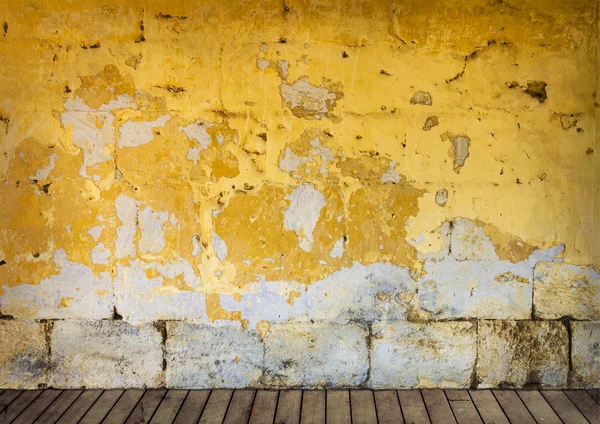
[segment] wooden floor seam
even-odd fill
[[[63,390],[59,389],[25,390],[0,389],[0,424],[76,424],[126,424],[369,424],[373,423],[390,424],[394,423],[419,424],[552,424],[556,423],[575,424],[600,424],[600,389],[576,390],[508,390],[484,389],[471,390],[455,389],[377,390],[349,389],[305,390],[224,389],[202,390],[167,389],[111,389]]]

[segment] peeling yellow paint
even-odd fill
[[[294,282],[307,286],[357,262],[366,265],[384,262],[409,268],[415,279],[423,274],[424,255],[441,250],[445,242],[438,229],[444,222],[465,216],[482,226],[500,259],[518,264],[539,249],[565,244],[563,259],[568,263],[600,265],[598,193],[600,160],[593,95],[597,90],[595,2],[525,2],[518,7],[454,1],[438,5],[435,14],[445,17],[446,25],[437,25],[429,5],[420,0],[399,4],[381,0],[353,4],[292,2],[284,14],[276,1],[250,6],[237,1],[225,8],[216,0],[197,5],[156,1],[144,8],[144,30],[140,33],[140,5],[126,0],[108,14],[93,4],[48,2],[22,12],[25,3],[16,1],[0,8],[0,19],[9,22],[10,31],[0,38],[4,100],[0,100],[0,194],[4,207],[0,217],[0,296],[13,287],[37,284],[62,272],[54,257],[58,250],[99,278],[141,260],[147,280],[163,279],[153,293],[207,292],[206,313],[210,320],[242,320],[242,313],[225,310],[218,295],[229,295],[240,304],[249,286],[258,281]],[[190,274],[168,278],[157,270],[170,261],[182,261],[191,268]],[[132,201],[131,229],[117,214],[116,204],[121,195]],[[131,253],[117,257],[118,239],[126,240]],[[302,294],[291,289],[285,299],[291,306]],[[313,197],[293,197],[308,186]],[[156,18],[166,13],[187,18],[171,20]],[[459,23],[465,15],[474,17],[468,27]],[[193,276],[201,281],[201,289],[188,281]],[[101,299],[110,293],[100,288],[95,292]],[[41,59],[34,64],[22,51]]]

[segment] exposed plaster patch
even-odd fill
[[[302,157],[294,153],[290,147],[286,147],[284,151],[284,155],[279,164],[280,169],[287,172],[293,172],[297,171],[298,167],[311,160],[310,158],[306,157]],[[294,178],[301,178],[301,175],[296,174]]]
[[[102,265],[108,265],[111,254],[110,250],[105,247],[103,243],[99,243],[99,244],[95,246],[91,253],[91,257],[92,263]]]
[[[329,87],[312,85],[307,76],[302,76],[291,85],[283,80],[280,86],[280,92],[283,100],[291,110],[295,116],[306,119],[320,119],[324,117],[331,117],[330,113],[336,105],[337,100],[341,99],[343,95],[340,84],[334,84]]]
[[[344,236],[336,241],[330,253],[330,257],[335,258],[340,258],[343,256],[344,252]]]
[[[201,280],[195,275],[193,267],[185,260],[179,258],[175,260],[170,260],[163,264],[154,262],[147,263],[136,259],[131,261],[129,266],[118,265],[115,283],[115,294],[117,308],[126,320],[191,319],[208,322],[206,311],[206,298]],[[179,286],[170,285],[177,282]],[[186,289],[180,285],[184,284]]]
[[[42,181],[47,179],[51,171],[55,168],[56,164],[56,160],[58,159],[58,155],[56,153],[52,153],[49,158],[49,162],[47,166],[43,168],[37,169],[35,176],[30,176],[29,179],[32,180]]]
[[[2,286],[4,293],[2,297],[2,313],[20,318],[56,319],[67,318],[99,319],[111,317],[112,313],[112,298],[108,296],[98,296],[97,291],[112,292],[112,279],[109,272],[101,272],[96,276],[90,268],[82,264],[70,261],[64,249],[58,249],[53,252],[52,260],[61,272],[40,281],[39,285],[30,285],[26,284],[14,287]],[[63,298],[69,298],[73,299],[68,307],[64,307]]]
[[[215,124],[201,121],[196,121],[195,123],[185,126],[180,126],[178,131],[183,131],[189,139],[194,140],[198,145],[188,148],[187,158],[194,161],[199,160],[201,151],[206,149],[212,144],[212,139],[206,130]]]
[[[448,198],[448,191],[445,189],[441,189],[436,192],[435,196],[435,200],[436,204],[443,207],[447,204]]]
[[[214,249],[217,256],[221,261],[225,260],[228,254],[228,251],[227,246],[223,239],[221,239],[217,233],[213,232],[212,242],[213,246]]]
[[[298,238],[300,248],[305,251],[310,252],[314,241],[313,233],[320,216],[321,210],[325,205],[325,198],[322,192],[316,190],[313,184],[303,184],[294,190],[286,199],[290,201],[290,205],[284,213],[284,229],[295,231]]]
[[[421,91],[417,91],[410,100],[410,104],[414,104],[412,105],[418,104],[422,105],[431,106],[432,104],[432,97],[430,93],[428,92]]]
[[[149,143],[154,137],[153,129],[163,127],[170,120],[171,116],[166,114],[153,121],[132,121],[130,120],[121,125],[119,129],[120,137],[119,135],[118,146],[119,148],[130,147],[135,147]]]
[[[103,229],[103,226],[96,226],[92,228],[87,232],[92,236],[92,237],[95,242],[97,242],[100,236]]]
[[[390,161],[387,171],[381,176],[380,180],[382,183],[393,182],[391,183],[396,183],[400,182],[401,178],[400,174],[396,171],[395,166],[396,168],[396,161]]]
[[[119,95],[116,100],[112,100],[107,104],[102,104],[98,110],[92,109],[79,96],[65,101],[66,112],[61,113],[61,121],[64,127],[72,126],[72,143],[82,150],[84,159],[79,174],[83,177],[99,181],[105,176],[97,167],[103,163],[107,162],[114,166],[115,132],[114,124],[115,118],[111,111],[116,109],[137,108],[134,99],[128,95]]]
[[[439,125],[439,120],[437,116],[428,116],[423,126],[423,130],[425,131],[429,131],[432,128]]]
[[[116,213],[118,218],[121,222],[121,226],[117,228],[117,235],[115,245],[115,258],[136,257],[136,249],[134,241],[137,230],[137,215],[138,205],[136,201],[130,197],[124,194],[120,194],[115,201]]]
[[[269,67],[270,63],[270,61],[265,59],[257,59],[256,63],[259,70],[263,71]]]
[[[145,253],[156,254],[160,253],[166,247],[166,241],[164,237],[164,225],[169,219],[169,213],[165,211],[154,212],[148,205],[147,207],[139,211],[138,220],[141,235],[139,241],[139,247],[140,253],[145,254]]]

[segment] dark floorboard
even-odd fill
[[[363,424],[377,423],[386,424],[408,423],[417,424],[443,423],[472,424],[557,424],[562,423],[600,424],[600,404],[596,390],[448,390],[436,389],[410,390],[254,390],[180,390],[172,389],[84,390],[33,390],[27,391],[0,389],[0,424],[126,423],[175,424]]]

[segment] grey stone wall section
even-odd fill
[[[580,320],[600,320],[600,274],[591,266],[581,267],[564,263],[550,262],[543,262],[536,265],[534,275],[534,310],[536,318],[549,319],[559,319],[563,317],[569,317]]]
[[[209,325],[189,322],[167,322],[166,362],[166,383],[168,387],[181,388],[236,388],[253,387],[258,385],[262,374],[262,364],[264,352],[259,333],[254,330],[244,330],[240,323],[213,324]]]
[[[273,325],[265,337],[265,357],[263,382],[265,386],[300,387],[358,386],[364,383],[368,377],[369,353],[367,342],[369,334],[366,327],[351,323],[340,325],[324,322],[308,323],[287,323]]]
[[[103,320],[99,321],[55,321],[51,349],[52,360],[51,385],[57,388],[75,388],[84,386],[88,388],[107,388],[156,387],[160,385],[162,377],[163,352],[161,332],[151,322],[139,323],[131,323],[123,321]]]
[[[370,386],[377,389],[382,388],[443,387],[464,388],[470,386],[476,358],[476,324],[468,322],[438,322],[422,324],[404,322],[377,324],[372,327]]]
[[[479,325],[478,340],[478,357],[476,373],[479,383],[479,387],[521,387],[530,384],[551,388],[556,387],[566,387],[569,373],[569,332],[563,323],[558,321],[480,321]]]
[[[572,386],[589,387],[600,387],[600,321],[591,321],[589,322],[572,322],[572,342],[571,355],[574,378]]]
[[[31,320],[1,319],[0,324],[0,388],[9,389],[34,389],[47,384],[49,366],[48,349],[45,332],[45,324]]]

